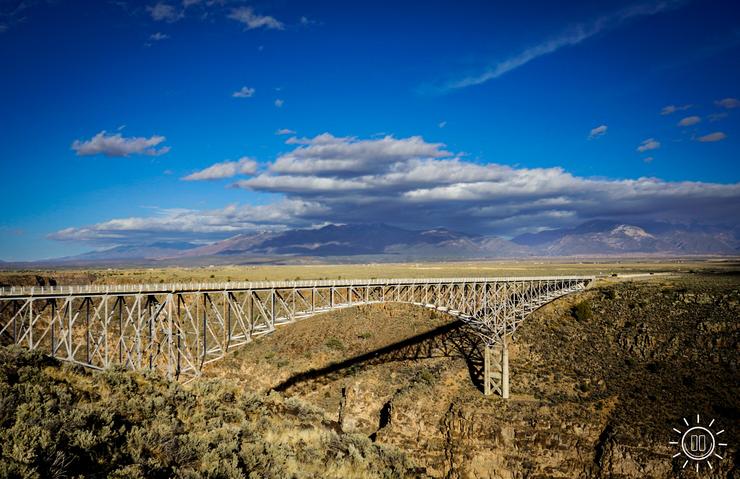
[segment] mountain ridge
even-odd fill
[[[303,259],[319,260],[368,258],[374,261],[410,261],[472,259],[521,259],[543,257],[643,256],[740,255],[740,228],[712,225],[680,225],[658,222],[635,222],[612,220],[592,220],[573,227],[524,234],[508,239],[496,236],[465,233],[440,227],[423,230],[407,229],[383,223],[330,224],[317,228],[243,233],[205,245],[182,241],[162,241],[138,245],[128,244],[57,259],[22,263],[4,262],[3,266],[48,264],[53,265],[146,264],[183,265],[204,264],[208,261],[219,263],[279,262]]]

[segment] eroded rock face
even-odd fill
[[[541,308],[523,323],[510,350],[512,398],[483,397],[478,387],[482,359],[475,335],[464,327],[442,327],[450,322],[438,314],[400,305],[336,312],[283,330],[250,346],[251,350],[236,354],[235,362],[277,351],[276,357],[286,356],[287,366],[272,360],[247,368],[234,378],[268,388],[287,383],[281,393],[307,399],[336,417],[344,387],[343,428],[366,435],[376,442],[398,446],[431,477],[462,478],[605,478],[738,477],[736,467],[740,409],[740,378],[737,367],[740,349],[740,276],[693,276],[642,282],[604,284]],[[704,465],[699,475],[670,457],[678,451],[668,443],[682,419],[695,414],[714,419],[726,429],[724,461],[714,460],[711,471]],[[574,305],[587,300],[593,315],[587,319],[573,317]],[[328,335],[346,347],[340,351],[331,351],[326,347]],[[400,341],[423,334],[425,339],[416,344]],[[386,345],[401,344],[395,349]]]

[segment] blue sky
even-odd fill
[[[328,222],[379,221],[415,228],[440,226],[507,237],[523,232],[572,225],[594,218],[612,218],[736,224],[740,211],[739,133],[740,129],[740,9],[733,1],[527,2],[526,7],[503,2],[372,2],[112,1],[0,1],[0,130],[0,171],[5,181],[0,223],[0,260],[52,258],[122,244],[170,241],[206,242],[253,230],[317,226]]]

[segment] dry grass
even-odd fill
[[[737,269],[740,264],[734,260],[694,260],[688,259],[626,260],[604,259],[606,260],[500,261],[454,262],[434,263],[387,263],[316,265],[223,266],[184,268],[173,267],[161,268],[87,269],[0,271],[0,284],[11,285],[36,285],[36,275],[45,279],[54,278],[58,284],[102,284],[180,282],[243,281],[277,281],[288,280],[366,278],[391,278],[408,277],[415,278],[448,277],[520,276],[577,274],[600,275],[652,272],[716,272]]]

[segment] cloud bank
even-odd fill
[[[740,208],[740,185],[684,181],[672,182],[656,178],[612,179],[580,177],[559,168],[521,168],[498,163],[479,163],[454,152],[441,143],[429,142],[418,136],[399,138],[391,136],[369,139],[336,136],[325,133],[311,138],[290,137],[285,143],[294,147],[269,163],[265,171],[256,174],[252,168],[245,169],[253,176],[234,182],[235,187],[274,195],[274,202],[266,205],[230,206],[219,211],[165,210],[154,216],[116,219],[80,228],[68,228],[53,234],[54,239],[90,241],[99,244],[117,244],[148,239],[194,238],[217,239],[243,232],[327,223],[385,222],[412,228],[446,227],[462,231],[508,236],[544,228],[570,226],[595,218],[677,221],[728,222]],[[228,162],[215,165],[195,174],[200,180],[209,177],[229,177],[242,172],[241,165]]]

